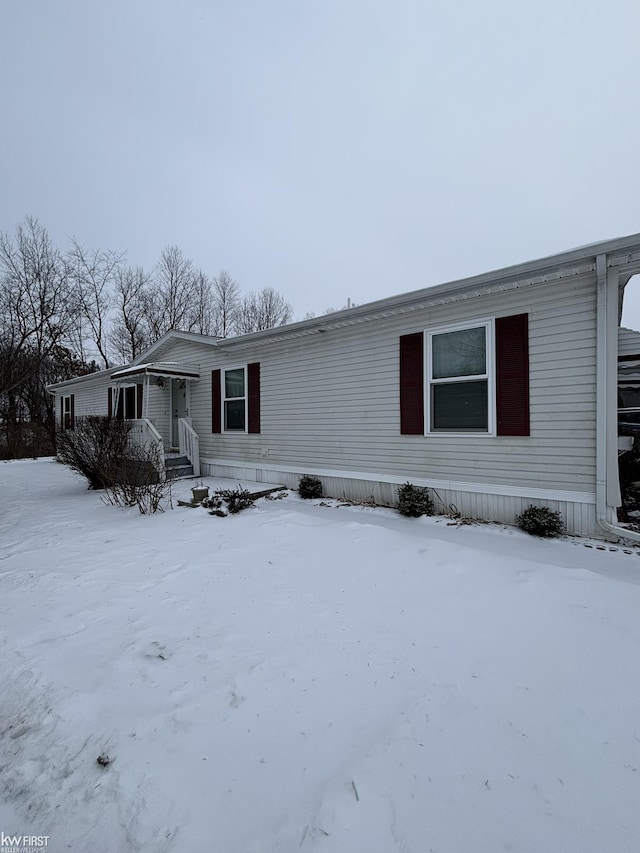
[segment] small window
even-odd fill
[[[246,372],[244,367],[223,370],[223,399],[224,431],[246,431]]]
[[[491,321],[474,326],[462,328],[458,327],[427,332],[427,373],[429,388],[427,397],[428,415],[427,420],[428,432],[469,432],[490,433],[493,428],[491,413],[493,394],[491,375],[492,329]]]
[[[131,419],[135,420],[137,416],[136,411],[136,406],[137,390],[135,385],[131,385],[120,388],[116,413],[116,418],[127,420]]]
[[[64,430],[68,430],[72,429],[72,415],[71,396],[65,396],[62,398],[63,402],[62,413],[63,411],[62,419],[63,423],[62,424]]]

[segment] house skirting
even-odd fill
[[[568,534],[603,537],[603,533],[596,520],[596,493],[519,487],[504,485],[456,482],[415,478],[410,475],[396,476],[376,473],[354,472],[287,465],[229,460],[201,459],[201,475],[259,482],[279,483],[291,489],[296,489],[301,475],[308,474],[320,477],[325,494],[335,498],[346,497],[353,500],[372,500],[378,505],[393,506],[397,503],[397,493],[399,486],[408,481],[418,486],[425,486],[432,490],[438,512],[445,513],[454,510],[466,517],[513,524],[516,516],[531,505],[546,506],[560,512]]]

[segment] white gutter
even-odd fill
[[[596,516],[598,525],[606,532],[620,538],[640,542],[640,534],[611,522],[607,516],[611,516],[621,501],[617,465],[617,339],[618,317],[618,274],[616,269],[607,271],[607,254],[599,254],[596,258],[597,296],[597,361],[596,384]],[[615,379],[610,376],[613,372],[612,364],[615,368]],[[616,453],[612,453],[610,448],[615,446]]]

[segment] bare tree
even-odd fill
[[[20,422],[30,419],[34,403],[32,391],[36,387],[48,359],[69,337],[77,312],[77,307],[70,281],[67,264],[53,244],[47,232],[36,219],[28,217],[16,229],[15,235],[0,233],[0,420],[4,427],[4,442],[8,449],[20,447]]]
[[[74,237],[71,242],[72,246],[68,256],[70,266],[76,287],[76,292],[82,319],[87,324],[84,328],[82,323],[77,323],[75,347],[80,355],[84,357],[85,335],[89,337],[102,361],[102,367],[106,368],[110,366],[108,324],[110,304],[110,286],[113,282],[115,273],[124,256],[109,250],[85,250]]]
[[[208,277],[202,270],[198,270],[195,274],[194,283],[194,302],[192,310],[193,314],[191,326],[191,331],[201,334],[208,335],[215,334],[215,317],[214,298],[211,281]]]
[[[240,289],[238,283],[223,269],[213,280],[213,314],[214,318],[213,333],[222,337],[227,337],[235,331],[240,305]]]
[[[259,292],[251,292],[242,300],[236,324],[237,331],[242,334],[258,331],[287,324],[291,320],[293,313],[293,308],[280,293],[271,288],[266,288]]]
[[[154,341],[170,329],[180,329],[184,331],[193,331],[196,325],[198,312],[196,302],[197,287],[196,280],[196,272],[192,261],[186,258],[178,246],[168,246],[162,252],[154,273],[148,314],[151,336]]]
[[[2,343],[2,362],[0,366],[0,394],[17,387],[25,378],[19,364],[30,365],[27,370],[36,369],[55,347],[67,338],[77,317],[77,307],[70,281],[68,265],[54,246],[45,228],[35,218],[27,217],[24,223],[17,226],[15,237],[0,232],[0,332]],[[28,350],[31,357],[24,361],[21,357]]]
[[[148,321],[148,312],[150,300],[150,292],[149,277],[141,267],[117,267],[115,271],[114,293],[116,306],[116,313],[112,325],[110,339],[111,346],[124,362],[129,362],[136,358],[152,341]]]

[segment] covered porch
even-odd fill
[[[127,367],[114,372],[111,376],[113,387],[111,404],[114,415],[133,421],[132,438],[140,444],[156,446],[159,458],[163,461],[163,475],[169,478],[184,476],[200,476],[199,438],[192,425],[191,411],[192,384],[200,380],[200,370],[198,365],[179,362],[167,362],[157,361]]]

